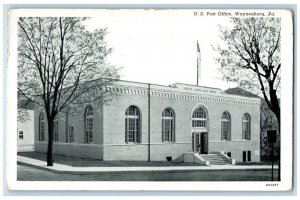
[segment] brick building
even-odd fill
[[[54,149],[55,153],[73,156],[77,156],[107,160],[139,160],[164,161],[169,157],[176,159],[186,152],[199,152],[203,154],[224,151],[238,162],[247,161],[260,162],[260,98],[230,94],[226,93],[219,89],[182,84],[175,84],[167,86],[124,81],[119,81],[105,89],[119,94],[111,102],[107,103],[100,102],[95,105],[83,104],[79,111],[59,114],[58,119],[54,124],[55,128],[54,139]],[[35,113],[35,150],[46,152],[47,129],[46,120],[42,110],[38,109]]]
[[[54,124],[54,151],[58,154],[105,160],[125,160],[158,161],[175,160],[181,157],[184,153],[195,152],[203,155],[212,153],[226,155],[238,162],[260,162],[260,98],[226,93],[219,89],[178,83],[168,86],[125,81],[117,81],[111,86],[102,88],[118,95],[108,103],[99,102],[92,104],[84,104],[75,112],[60,113]],[[35,151],[47,152],[47,122],[42,110],[38,108],[35,112]],[[197,81],[200,76],[200,66],[201,60],[200,49],[197,43],[198,56],[197,61]],[[101,95],[98,89],[92,91],[87,95]]]

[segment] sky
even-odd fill
[[[212,46],[222,42],[219,35],[220,34],[218,24],[225,26],[229,25],[229,17],[207,16],[194,16],[194,10],[190,10],[100,10],[94,13],[93,17],[86,21],[87,28],[92,31],[97,28],[102,28],[107,27],[108,31],[106,38],[108,46],[112,48],[113,52],[108,58],[109,63],[118,67],[122,67],[121,74],[121,79],[124,80],[149,83],[155,84],[168,85],[176,83],[182,83],[195,85],[197,81],[197,50],[196,45],[198,40],[201,52],[201,78],[199,84],[200,86],[216,87],[224,90],[230,87],[235,87],[237,84],[229,84],[219,79],[221,75],[217,70],[219,66],[214,60],[218,53],[213,50]]]

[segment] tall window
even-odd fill
[[[93,108],[90,106],[89,105],[86,109],[85,116],[85,122],[86,138],[86,143],[93,143]]]
[[[55,120],[54,118],[53,124],[54,122],[53,126],[54,124],[53,128],[54,134],[54,142],[57,142],[58,140],[58,122],[57,117]]]
[[[44,141],[45,139],[45,117],[43,111],[40,115],[39,120],[39,141]]]
[[[242,121],[242,139],[249,140],[251,139],[251,132],[250,128],[251,126],[250,115],[247,113],[246,112],[243,116]]]
[[[175,116],[173,110],[169,108],[167,108],[163,111],[162,116],[162,141],[175,142]]]
[[[228,112],[223,112],[221,119],[221,140],[227,140],[227,141],[231,140],[231,123],[230,116]]]
[[[192,116],[192,127],[195,128],[205,128],[206,126],[207,116],[206,112],[203,107],[199,107],[195,109]]]
[[[127,108],[125,115],[125,141],[126,143],[130,142],[139,143],[141,142],[140,127],[140,113],[137,107],[133,106],[131,106]]]

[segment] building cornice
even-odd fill
[[[150,84],[150,96],[163,97],[168,98],[181,99],[185,99],[199,101],[213,102],[220,103],[231,104],[235,104],[255,106],[260,106],[260,99],[258,98],[245,97],[236,95],[232,95],[224,93],[213,93],[214,90],[210,90],[208,89],[198,93],[194,92],[189,92],[181,90],[174,90],[175,88],[168,90],[169,87],[165,87],[168,89],[157,88],[153,87],[152,88]],[[105,91],[122,94],[139,95],[143,95],[147,96],[149,91],[147,87],[142,87],[123,85],[117,84],[119,85],[114,85],[105,87]]]

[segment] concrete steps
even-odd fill
[[[223,158],[218,154],[200,154],[200,157],[207,161],[209,161],[210,165],[230,165],[231,163],[225,159]]]

